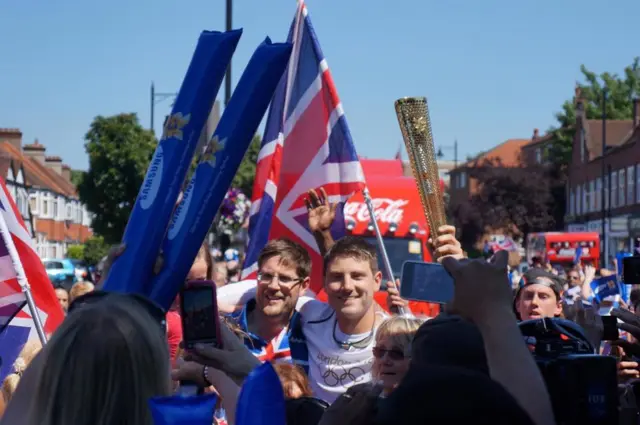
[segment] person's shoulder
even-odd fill
[[[301,314],[303,318],[303,322],[307,324],[319,323],[329,319],[334,313],[333,310],[329,304],[315,299],[309,299],[300,310],[300,314]]]

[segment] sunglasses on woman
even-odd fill
[[[132,300],[150,315],[154,321],[158,323],[162,330],[162,332],[166,332],[166,313],[158,304],[139,294],[131,294],[108,292],[107,291],[97,290],[98,291],[93,291],[76,298],[70,305],[68,309],[68,315],[84,307],[98,303],[108,298],[119,297]]]
[[[403,351],[397,349],[393,349],[389,350],[378,347],[374,347],[372,351],[375,358],[379,359],[383,358],[385,354],[388,354],[390,359],[396,361],[404,360],[405,356]]]

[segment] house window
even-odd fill
[[[538,164],[542,163],[542,152],[541,148],[536,148],[535,151],[535,162]]]
[[[590,182],[586,182],[584,186],[584,212],[589,214],[592,210],[591,209],[591,198],[592,194],[590,184]]]
[[[601,211],[602,209],[602,179],[600,176],[596,181],[596,207],[596,211]]]
[[[467,179],[466,172],[462,172],[459,174],[460,182],[459,187],[461,188],[465,188],[466,186],[466,181]]]
[[[31,211],[33,214],[37,214],[39,210],[38,207],[38,197],[36,193],[34,193],[29,195],[29,202]]]
[[[71,203],[67,203],[66,208],[65,219],[68,220],[73,220],[73,204]]]
[[[595,213],[596,209],[596,184],[595,180],[591,180],[589,184],[590,186],[590,211]]]
[[[618,178],[617,171],[613,171],[611,172],[610,181],[611,194],[610,199],[610,207],[611,209],[616,208],[616,206],[618,202],[617,194],[618,184]]]
[[[619,196],[618,201],[619,201],[617,205],[621,207],[625,205],[626,194],[625,187],[626,182],[625,175],[625,169],[621,169],[620,171],[619,169],[619,176],[618,183],[619,187],[618,196]]]
[[[581,185],[578,185],[576,189],[576,215],[581,215],[582,211],[581,205],[582,193],[582,189]]]
[[[634,203],[635,197],[634,199],[635,193],[635,176],[634,172],[635,170],[634,166],[627,167],[627,204],[630,205]]]

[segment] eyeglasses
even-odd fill
[[[267,273],[259,273],[257,277],[259,282],[263,284],[270,284],[276,278],[280,284],[284,286],[291,286],[304,280],[300,278],[294,278],[289,276]]]
[[[394,349],[389,350],[378,347],[375,347],[372,349],[374,357],[378,359],[382,359],[386,353],[389,355],[390,359],[395,361],[404,360],[406,356],[405,356],[404,352],[400,350]]]
[[[580,278],[579,276],[575,275],[569,275],[569,279],[572,280],[579,280]]]
[[[77,298],[69,305],[68,314],[87,306],[98,303],[106,298],[121,297],[132,300],[148,313],[160,326],[163,332],[166,332],[166,312],[158,305],[154,302],[143,296],[138,294],[128,294],[108,292],[100,290],[96,290],[83,295]]]

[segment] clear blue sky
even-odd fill
[[[391,158],[395,153],[401,140],[392,102],[398,97],[425,95],[429,99],[436,143],[445,146],[458,139],[461,159],[511,138],[529,138],[535,126],[545,131],[554,121],[553,114],[572,93],[575,81],[580,78],[579,67],[583,63],[596,72],[621,72],[640,52],[638,41],[640,6],[639,0],[617,0],[609,5],[596,0],[448,0],[307,0],[307,6],[336,83],[359,154],[372,158]],[[224,0],[125,0],[97,1],[61,0],[1,2],[0,16],[0,127],[20,127],[28,144],[36,137],[47,147],[47,154],[60,156],[74,168],[87,168],[88,162],[83,148],[85,132],[94,116],[136,111],[145,127],[149,125],[149,89],[152,79],[158,91],[178,91],[200,30],[207,29],[224,30]],[[266,35],[279,42],[285,38],[296,7],[295,0],[235,0],[233,26],[245,29],[233,62],[235,83],[253,50]],[[171,104],[165,101],[156,108],[157,131]]]

